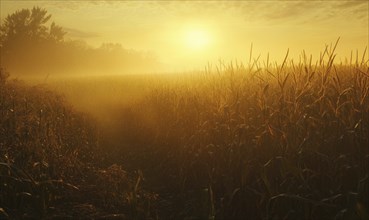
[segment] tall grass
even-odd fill
[[[83,218],[115,218],[142,219],[150,216],[150,202],[155,199],[155,195],[144,192],[141,188],[140,180],[142,175],[136,174],[129,174],[120,166],[104,160],[105,154],[99,147],[100,136],[94,121],[85,114],[76,112],[71,106],[67,104],[63,97],[54,93],[42,86],[28,86],[18,81],[8,79],[8,74],[1,68],[0,73],[0,218],[10,219]]]
[[[361,60],[358,56],[355,62],[348,64],[334,62],[336,44],[330,48],[326,48],[317,62],[303,54],[301,62],[297,63],[288,58],[288,51],[282,64],[272,64],[267,61],[262,64],[258,59],[251,60],[248,65],[236,63],[225,64],[221,62],[215,67],[208,65],[205,73],[188,75],[183,78],[156,86],[143,101],[125,111],[127,124],[123,119],[122,134],[130,144],[127,150],[132,156],[124,159],[144,168],[144,174],[151,175],[152,187],[163,195],[163,200],[171,200],[171,205],[164,206],[168,218],[221,219],[367,219],[369,208],[368,198],[369,128],[369,71],[365,53]]]
[[[282,64],[270,62],[269,55],[265,61],[252,57],[252,51],[248,63],[218,61],[216,65],[208,64],[203,72],[165,76],[138,77],[89,81],[80,80],[50,85],[56,90],[64,93],[74,107],[97,117],[97,122],[69,106],[63,98],[44,88],[27,86],[7,79],[2,70],[0,77],[0,160],[1,193],[0,198],[0,214],[21,218],[73,217],[141,219],[369,219],[368,187],[369,181],[369,71],[366,49],[362,56],[357,55],[345,63],[335,62],[335,45],[325,48],[317,60],[303,52],[298,62],[289,58],[288,50]]]

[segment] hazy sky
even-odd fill
[[[289,47],[291,56],[297,57],[303,49],[317,57],[324,48],[325,44],[335,42],[337,38],[342,37],[338,47],[339,59],[350,55],[351,50],[362,52],[368,44],[369,16],[369,1],[312,1],[228,1],[224,2],[216,1],[143,1],[139,2],[127,1],[69,1],[65,0],[43,1],[29,1],[1,0],[1,19],[18,9],[38,6],[46,9],[52,16],[52,20],[63,27],[68,32],[67,37],[74,39],[81,39],[96,47],[105,42],[114,42],[122,44],[126,48],[153,52],[165,63],[177,70],[183,70],[203,66],[209,61],[213,62],[221,58],[227,60],[236,59],[244,61],[249,59],[250,44],[253,43],[255,56],[262,54],[261,58],[265,58],[268,52],[274,60],[281,60]]]

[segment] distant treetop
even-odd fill
[[[46,10],[39,7],[34,7],[31,9],[22,9],[15,12],[7,16],[2,23],[0,27],[0,45],[4,52],[8,49],[15,44],[23,43],[29,41],[36,42],[48,40],[57,41],[63,41],[66,33],[61,27],[57,25],[53,22],[48,26],[47,24],[51,17]]]

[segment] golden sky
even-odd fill
[[[312,1],[280,1],[276,0],[268,1],[152,1],[69,1],[65,0],[43,1],[27,1],[1,0],[1,19],[18,9],[36,6],[44,8],[52,15],[52,20],[63,27],[68,32],[67,37],[73,39],[80,39],[96,47],[105,42],[121,43],[124,48],[152,52],[172,70],[183,71],[205,66],[208,61],[216,63],[219,59],[230,60],[248,61],[251,42],[256,57],[261,53],[261,59],[266,58],[268,51],[272,60],[282,60],[288,47],[291,56],[297,59],[299,54],[303,50],[317,58],[325,45],[334,42],[341,36],[340,43],[337,50],[339,60],[350,55],[351,50],[362,52],[368,44],[369,14],[369,1]]]

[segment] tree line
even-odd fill
[[[34,7],[31,9],[23,9],[10,14],[1,22],[0,29],[0,45],[1,67],[15,74],[54,74],[92,73],[120,73],[151,72],[160,68],[160,64],[155,57],[146,53],[134,50],[130,50],[123,48],[121,44],[105,43],[97,48],[93,48],[83,41],[77,40],[67,40],[64,36],[68,33],[60,26],[51,21],[51,16],[46,9],[38,7]]]

